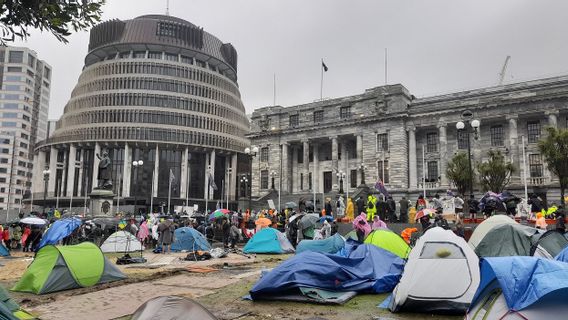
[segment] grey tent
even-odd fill
[[[533,256],[542,257],[552,259],[560,253],[564,248],[568,246],[568,239],[565,238],[563,234],[555,230],[550,230],[539,236],[537,241],[533,245],[531,249],[530,255]]]
[[[0,320],[8,320],[31,319],[36,319],[35,317],[22,309],[20,307],[13,299],[11,299],[7,291],[0,285]]]
[[[484,236],[475,249],[475,253],[480,257],[493,257],[516,256],[530,256],[532,247],[537,241],[541,232],[540,230],[535,228],[518,224],[504,224],[495,227]]]
[[[165,296],[154,298],[141,305],[132,316],[131,320],[144,320],[148,319],[157,320],[192,319],[207,320],[218,320],[213,314],[200,304],[193,300],[179,296]]]

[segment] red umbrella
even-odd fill
[[[421,218],[425,216],[429,216],[430,217],[436,213],[436,210],[432,209],[430,209],[426,208],[419,211],[418,212],[415,217],[415,220],[419,220]]]

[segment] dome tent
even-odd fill
[[[478,225],[473,232],[468,242],[468,243],[473,250],[475,249],[485,236],[490,231],[494,228],[501,225],[508,224],[517,224],[517,222],[506,215],[502,215],[498,214],[499,215],[494,215],[485,220]]]
[[[101,246],[101,250],[105,253],[120,252],[133,252],[140,251],[144,249],[140,241],[133,235],[126,231],[122,230],[114,233],[109,236],[104,242]]]
[[[492,257],[515,256],[530,256],[532,247],[538,238],[541,231],[535,228],[518,224],[502,224],[491,229],[478,244],[475,249],[475,253],[480,257]]]
[[[415,246],[410,253],[401,279],[398,285],[394,290],[389,309],[393,312],[403,311],[433,313],[462,314],[466,311],[479,283],[479,259],[463,238],[456,236],[452,231],[443,229],[439,227],[435,227],[426,231],[418,240]]]
[[[404,259],[407,258],[410,251],[410,247],[401,236],[388,229],[378,229],[371,232],[365,239],[364,244],[371,244],[383,249],[391,252]]]
[[[532,256],[541,257],[549,259],[554,259],[554,257],[561,253],[564,248],[568,247],[568,239],[565,238],[563,234],[555,230],[549,230],[539,236],[538,240],[534,243],[531,249],[530,255]]]
[[[290,253],[294,252],[294,248],[285,236],[284,234],[277,230],[272,228],[265,228],[256,233],[247,243],[243,249],[243,253],[274,253],[278,254],[285,253]]]
[[[171,250],[175,252],[184,251],[196,251],[198,250],[203,251],[207,251],[211,249],[210,245],[205,238],[200,232],[193,228],[187,227],[183,227],[175,230],[174,235],[174,240],[171,246]]]
[[[132,316],[131,320],[140,320],[147,319],[160,320],[183,319],[217,320],[217,319],[210,311],[194,300],[178,296],[161,296],[149,300],[139,307]]]

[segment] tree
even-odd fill
[[[505,158],[499,150],[489,150],[487,154],[490,159],[486,162],[477,162],[477,169],[479,176],[480,185],[484,191],[491,191],[497,193],[501,193],[509,183],[513,172],[516,170],[512,163],[505,161]]]
[[[14,1],[2,1],[0,4],[0,37],[0,45],[6,46],[7,42],[12,42],[17,38],[24,40],[30,35],[29,29],[34,28],[44,31],[50,31],[60,42],[68,43],[67,37],[74,31],[86,30],[99,22],[102,12],[101,8],[106,0],[16,0]]]
[[[557,129],[553,127],[546,127],[547,135],[539,141],[538,146],[540,152],[543,156],[547,164],[549,171],[559,178],[560,190],[560,197],[561,195],[560,203],[565,204],[564,198],[565,190],[568,185],[568,129]]]
[[[473,183],[467,154],[463,152],[457,152],[447,164],[446,175],[451,182],[455,185],[459,194],[465,195],[470,185],[470,182]]]

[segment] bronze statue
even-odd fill
[[[98,183],[98,189],[112,189],[112,168],[111,161],[108,154],[108,151],[104,150],[102,157],[98,154],[96,154],[97,158],[100,160],[99,164],[98,177],[97,175]]]

